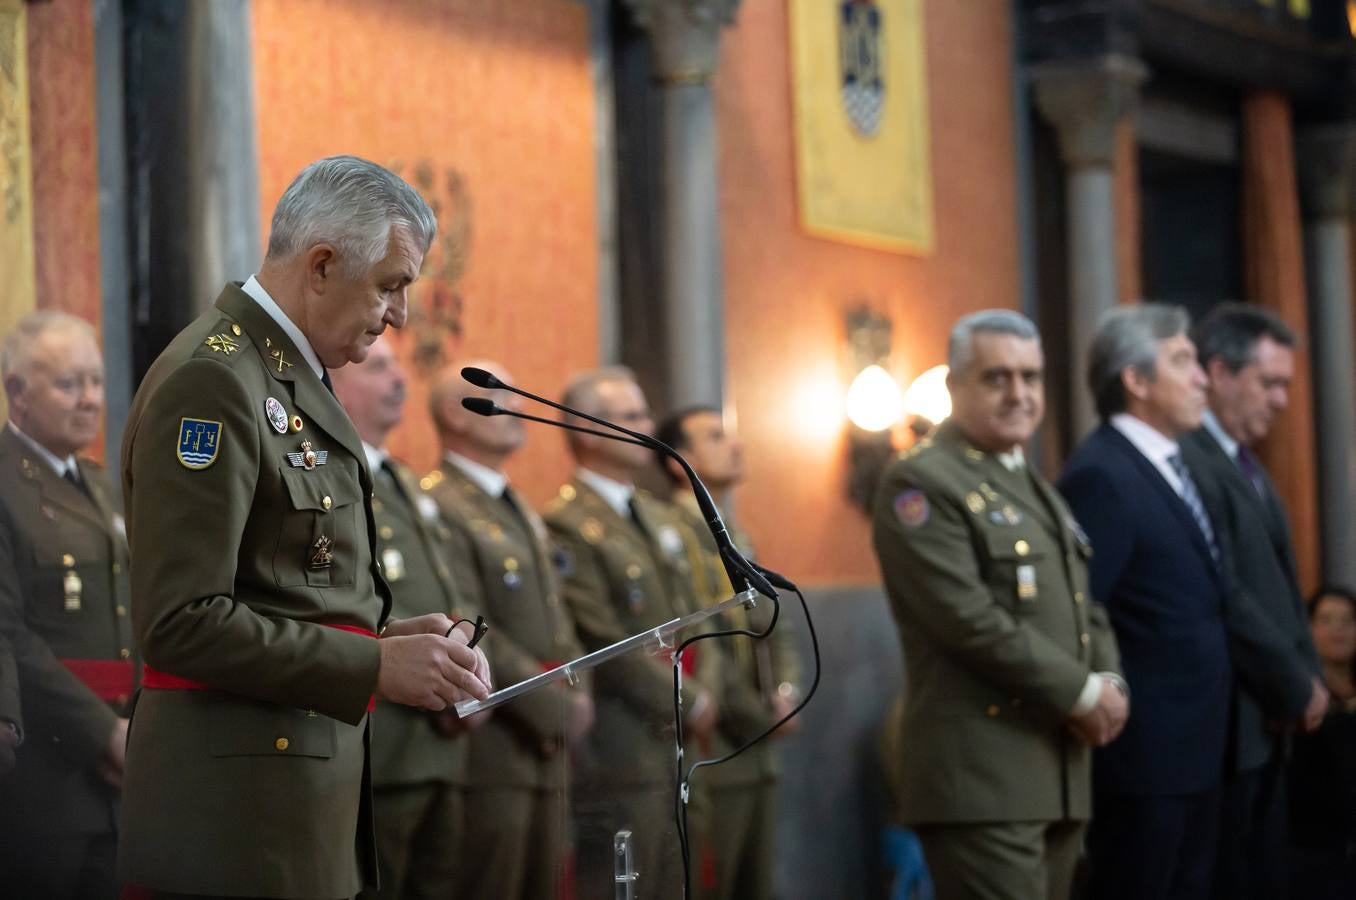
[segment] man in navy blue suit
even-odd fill
[[[1200,492],[1182,458],[1177,438],[1200,426],[1206,400],[1206,379],[1187,334],[1188,318],[1180,308],[1146,304],[1112,310],[1098,331],[1090,354],[1089,381],[1102,423],[1072,454],[1058,485],[1091,540],[1090,583],[1094,598],[1106,606],[1121,650],[1124,675],[1133,694],[1135,710],[1120,738],[1095,754],[1093,818],[1088,837],[1091,896],[1096,899],[1206,898],[1210,894],[1233,676],[1223,615],[1227,587],[1220,559],[1222,551]]]

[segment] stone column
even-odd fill
[[[670,409],[698,403],[721,404],[724,398],[725,344],[715,116],[710,81],[716,69],[720,29],[732,20],[740,0],[625,0],[636,20],[650,35],[661,108],[660,140],[661,148],[662,293],[659,312],[664,324],[664,405]]]
[[[1147,70],[1137,59],[1113,54],[1093,60],[1044,63],[1029,70],[1038,110],[1056,129],[1062,159],[1066,168],[1066,222],[1069,295],[1070,403],[1068,415],[1070,442],[1076,442],[1095,425],[1095,409],[1086,381],[1088,351],[1100,317],[1118,302],[1113,164],[1115,153],[1117,124],[1132,110]]]
[[[1297,136],[1297,158],[1302,201],[1305,213],[1304,240],[1312,333],[1308,337],[1312,355],[1318,452],[1322,574],[1325,582],[1356,584],[1356,378],[1353,373],[1353,345],[1351,221],[1356,180],[1356,121],[1310,128]]]

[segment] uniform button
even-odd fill
[[[1075,592],[1074,596],[1074,600],[1076,604],[1081,604],[1085,602],[1086,598],[1084,593],[1080,591],[1081,592]]]
[[[331,509],[333,504],[332,499],[329,495],[325,495],[322,500],[322,505],[324,509],[329,510]]]
[[[122,648],[119,652],[121,658],[125,660],[130,658],[130,649],[126,648]]]
[[[1079,634],[1080,643],[1085,646],[1089,644],[1090,640],[1089,634],[1085,632]]]
[[[126,608],[123,604],[118,604],[115,609],[116,615],[119,617],[126,617]]]
[[[238,324],[232,324],[231,328],[234,335],[239,336],[242,334],[242,327]]]
[[[119,574],[122,570],[121,565],[116,562],[112,564],[112,572],[115,574]]]
[[[68,568],[75,566],[75,560],[72,554],[66,553],[62,556],[62,565]]]
[[[280,737],[275,740],[275,748],[279,751],[286,751],[290,744],[289,740],[285,737]]]
[[[1030,547],[1028,542],[1024,540],[1019,540],[1014,544],[1014,549],[1018,556],[1026,557],[1030,551]]]
[[[379,530],[379,536],[384,540],[390,540],[393,536],[394,533],[392,527],[383,525]]]
[[[997,717],[1000,713],[1000,709],[998,705],[989,705],[985,711],[987,716],[992,717]]]

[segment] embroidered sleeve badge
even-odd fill
[[[205,469],[214,463],[218,455],[222,424],[218,421],[206,420],[184,417],[181,421],[177,450],[177,458],[184,467],[193,470]]]
[[[894,506],[897,517],[902,525],[907,528],[916,528],[926,523],[930,516],[930,506],[924,491],[917,489],[908,489],[897,495],[894,501]]]

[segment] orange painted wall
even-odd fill
[[[90,0],[56,0],[27,5],[33,217],[37,308],[63,309],[98,324],[101,319],[93,12]]]
[[[561,0],[445,0],[436,4],[417,0],[254,0],[252,14],[262,220],[265,234],[274,204],[297,171],[315,158],[349,152],[386,164],[428,161],[439,173],[451,166],[461,173],[470,192],[473,235],[464,276],[457,288],[465,303],[459,353],[504,360],[521,383],[554,395],[570,372],[597,363],[597,237],[594,144],[594,93],[589,67],[587,12],[583,4]],[[509,469],[529,498],[539,502],[551,495],[569,471],[559,436],[539,430]],[[405,421],[390,442],[393,450],[421,469],[433,465],[439,453],[426,413],[426,382],[412,374]],[[412,336],[397,334],[397,344],[408,359]]]
[[[902,383],[945,359],[945,339],[955,318],[980,307],[1017,307],[1019,274],[1011,88],[1011,26],[1006,3],[992,0],[924,4],[936,236],[936,250],[927,257],[880,252],[807,236],[799,227],[796,204],[788,23],[785,0],[744,0],[736,24],[725,31],[715,85],[730,392],[747,452],[749,479],[738,497],[740,518],[758,544],[761,558],[807,585],[878,583],[867,518],[846,501],[846,428],[842,415],[844,314],[864,301],[892,318],[894,326],[893,370]]]

